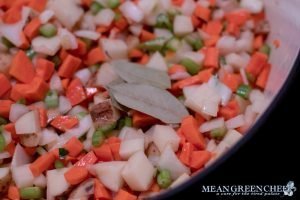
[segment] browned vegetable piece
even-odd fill
[[[90,108],[90,110],[91,116],[96,126],[101,126],[111,124],[116,122],[119,118],[119,112],[114,108],[110,99],[107,99],[102,102],[95,105]]]

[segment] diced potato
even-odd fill
[[[72,0],[62,0],[64,1],[58,0],[51,0],[49,4],[49,9],[54,11],[55,15],[55,16],[63,25],[69,29],[70,29],[80,20],[83,15],[84,12],[82,8],[76,4],[76,1]]]
[[[161,155],[160,159],[158,163],[158,167],[161,169],[166,169],[170,171],[172,179],[175,180],[180,176],[185,173],[190,174],[190,171],[188,167],[187,167],[183,164],[181,162],[177,157],[174,152],[171,146],[169,144],[164,150]]]
[[[66,191],[67,191],[70,185],[69,184],[66,180],[64,176],[64,173],[69,169],[67,168],[64,168],[60,169],[56,169],[47,171],[47,197],[50,196],[54,197],[60,195]]]
[[[226,143],[230,147],[234,145],[236,143],[242,138],[242,133],[241,135],[238,131],[234,130],[229,130],[226,134],[222,142]]]
[[[163,71],[167,71],[167,65],[165,61],[163,56],[158,52],[157,52],[153,54],[150,59],[148,63],[147,64],[148,67],[151,68]]]
[[[120,148],[119,153],[122,159],[127,159],[135,153],[139,151],[144,151],[144,138],[139,138],[135,139],[123,140],[120,145]]]
[[[26,113],[30,111],[29,110],[27,106],[22,104],[14,103],[16,104],[12,104],[10,110],[9,116],[9,120],[12,122],[16,122],[18,118],[19,118]]]
[[[191,17],[186,16],[182,15],[176,15],[175,19],[174,20],[174,31],[175,35],[180,36],[182,36],[193,32],[194,28],[192,22]]]
[[[102,64],[96,75],[96,80],[95,84],[98,86],[105,86],[107,85],[114,80],[115,80],[119,77],[118,76],[111,65],[107,63],[103,63],[105,64]]]
[[[159,125],[155,125],[153,131],[153,141],[158,148],[160,152],[163,152],[166,146],[169,145],[171,146],[173,151],[175,152],[177,151],[179,146],[180,140],[179,136],[177,134],[174,129],[169,126]]]
[[[100,180],[106,187],[112,191],[117,192],[123,185],[124,181],[121,175],[121,172],[124,167],[126,164],[126,162],[122,161],[113,161],[109,162],[105,162],[94,165],[93,168],[95,171],[97,175]]]
[[[180,185],[186,181],[189,180],[190,176],[187,174],[185,173],[183,174],[176,179],[170,186],[170,188],[173,188]]]
[[[37,177],[35,177],[33,183],[34,185],[39,187],[44,188],[47,186],[47,181],[46,177],[42,174]]]
[[[12,160],[11,165],[13,167],[21,166],[27,164],[31,162],[31,158],[29,156],[25,151],[23,147],[19,144],[17,144]]]
[[[38,113],[35,109],[34,111],[29,112],[22,116],[16,121],[15,126],[16,134],[29,134],[41,132],[40,131],[39,115]]]
[[[103,9],[101,10],[100,10],[94,18],[94,20],[95,24],[103,26],[110,26],[114,19],[115,15],[115,13],[110,9]]]
[[[126,59],[128,56],[128,49],[127,45],[123,40],[115,39],[107,39],[103,38],[105,39],[101,39],[101,45],[103,49],[106,53],[108,58],[113,60],[118,59]]]
[[[143,151],[139,151],[132,156],[130,158],[122,171],[122,176],[131,189],[135,191],[144,191],[148,190],[151,185],[153,177],[154,177],[155,169],[145,155]]]
[[[53,56],[57,53],[61,46],[61,41],[59,37],[57,36],[51,38],[47,38],[39,36],[37,37],[35,37],[32,41],[32,49],[36,52],[43,54],[50,55],[48,56]]]
[[[17,186],[19,188],[32,186],[34,181],[34,177],[29,167],[29,164],[28,164],[12,168],[12,173],[13,179]]]
[[[204,114],[216,117],[218,112],[219,106],[219,104],[221,100],[221,98],[214,89],[210,87],[206,84],[203,84],[196,89],[195,89],[193,93],[190,93],[184,97],[186,97],[185,105],[191,109],[199,113],[204,113]]]
[[[144,17],[144,14],[142,10],[132,2],[131,1],[127,1],[123,3],[119,8],[122,13],[126,18],[135,22],[138,23],[142,21]]]

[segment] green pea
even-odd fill
[[[162,169],[164,170],[160,170],[157,176],[157,182],[160,187],[160,188],[164,188],[164,189],[169,187],[171,185],[172,181],[170,171],[166,169]]]
[[[40,35],[44,36],[45,37],[50,38],[56,35],[57,33],[57,28],[55,27],[56,26],[50,23],[48,23],[43,25],[39,28],[39,31]]]

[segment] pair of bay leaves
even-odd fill
[[[181,122],[183,118],[189,114],[186,108],[177,98],[167,91],[171,86],[171,82],[170,78],[166,72],[146,67],[138,64],[125,61],[113,61],[111,64],[115,72],[119,75],[120,79],[115,80],[107,86],[107,88],[113,100],[117,102],[118,104],[113,104],[118,108],[120,108],[119,104],[129,108],[142,112],[160,120],[165,123],[170,124],[176,124]]]

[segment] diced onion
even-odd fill
[[[135,22],[138,23],[142,21],[144,17],[144,14],[141,9],[132,2],[130,1],[126,1],[126,2],[122,4],[119,8],[120,10],[126,18]]]
[[[210,121],[208,121],[204,123],[200,126],[199,131],[202,133],[208,132],[215,129],[224,127],[225,123],[224,122],[224,118],[218,118],[214,119]]]
[[[232,118],[226,121],[225,124],[228,129],[234,129],[242,126],[246,124],[245,123],[244,115],[239,115],[237,116]]]
[[[74,34],[78,37],[84,38],[92,40],[98,40],[100,37],[101,36],[100,33],[94,31],[84,30],[77,30],[79,31],[75,31]]]

